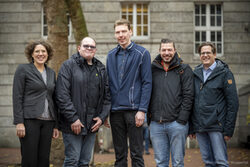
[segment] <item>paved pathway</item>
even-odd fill
[[[250,167],[250,149],[232,148],[233,149],[228,149],[229,161],[230,167]],[[11,148],[0,148],[0,167],[13,167],[15,163],[16,164],[20,164],[20,151],[19,149]],[[186,150],[185,163],[185,167],[202,167],[204,166],[202,162],[199,149],[188,149]],[[111,150],[111,153],[99,154],[98,153],[94,155],[94,158],[96,167],[109,167],[113,166],[112,164],[114,163],[115,157],[114,153]],[[153,151],[154,150],[150,149],[150,155],[144,155],[145,165],[145,167],[156,167],[153,155]],[[129,167],[131,167],[130,162],[130,158],[128,159],[129,163]]]

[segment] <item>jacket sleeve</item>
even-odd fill
[[[145,49],[144,55],[142,59],[141,70],[142,88],[141,92],[141,96],[139,108],[139,111],[147,112],[151,95],[152,85],[152,80],[151,63],[151,58],[149,52],[146,50]]]
[[[101,118],[102,122],[103,124],[104,122],[108,116],[110,112],[111,106],[111,99],[109,87],[109,83],[106,71],[104,73],[104,92],[103,99],[102,110],[99,116]]]
[[[69,68],[69,63],[64,63],[60,69],[60,72],[59,70],[56,86],[56,102],[59,109],[59,113],[65,117],[71,124],[75,122],[78,119],[77,112],[73,104],[71,94],[71,88],[72,72],[70,66]]]
[[[178,116],[177,121],[178,122],[182,124],[186,124],[189,119],[190,113],[192,109],[194,96],[194,86],[193,73],[191,68],[188,64],[187,66],[184,70],[183,76],[181,76],[182,92],[182,100],[181,109]]]
[[[54,105],[54,112],[55,118],[54,118],[56,123],[55,128],[59,129],[58,128],[58,108],[56,102],[56,94],[54,89],[54,91],[52,97]],[[53,71],[55,86],[56,84],[56,75],[54,71]]]
[[[231,71],[229,70],[226,75],[224,83],[224,94],[226,101],[226,109],[227,107],[226,119],[224,127],[224,135],[232,137],[234,132],[235,124],[236,121],[239,104],[239,103],[236,86],[235,82],[234,77]]]
[[[25,81],[25,71],[22,65],[19,65],[16,70],[15,75],[14,73],[13,88],[12,92],[13,91],[12,95],[13,101],[13,112],[14,120],[13,122],[16,126],[16,124],[23,123],[24,121],[23,114],[23,101],[24,97]]]

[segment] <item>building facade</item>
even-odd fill
[[[235,77],[238,89],[245,87],[250,81],[250,0],[80,0],[88,30],[90,36],[96,39],[97,43],[97,57],[105,64],[107,52],[117,45],[114,36],[114,31],[113,27],[114,21],[120,18],[125,18],[131,21],[133,32],[133,40],[148,49],[153,59],[158,53],[160,38],[170,38],[176,42],[176,47],[184,61],[194,67],[200,63],[196,49],[201,42],[208,41],[214,42],[217,48],[217,57],[228,63]],[[19,147],[19,142],[13,125],[12,102],[12,85],[14,72],[19,63],[27,63],[24,53],[24,48],[29,40],[34,39],[46,38],[47,32],[47,27],[42,4],[42,0],[0,0],[0,104],[0,147]],[[246,124],[239,121],[243,119],[238,119],[235,135],[231,141],[231,145],[239,146],[239,128],[249,128]],[[69,20],[69,55],[76,52],[74,39]]]

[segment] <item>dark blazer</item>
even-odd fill
[[[34,65],[33,62],[29,64],[22,64],[17,67],[14,77],[13,88],[13,106],[14,124],[23,123],[25,119],[29,119],[38,118],[44,111],[45,102],[45,98],[47,98],[49,106],[49,111],[51,111],[52,116],[55,121],[57,116],[56,111],[56,107],[54,99],[54,93],[56,81],[56,76],[54,71],[50,68],[45,65],[47,77],[47,86],[44,82],[41,74]]]

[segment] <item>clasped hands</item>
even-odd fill
[[[84,128],[84,126],[78,118],[74,123],[71,124],[71,129],[76,135],[80,134],[81,130],[81,128]],[[98,117],[96,117],[92,119],[96,122],[95,123],[91,128],[91,132],[93,132],[97,131],[102,124],[102,120]]]

